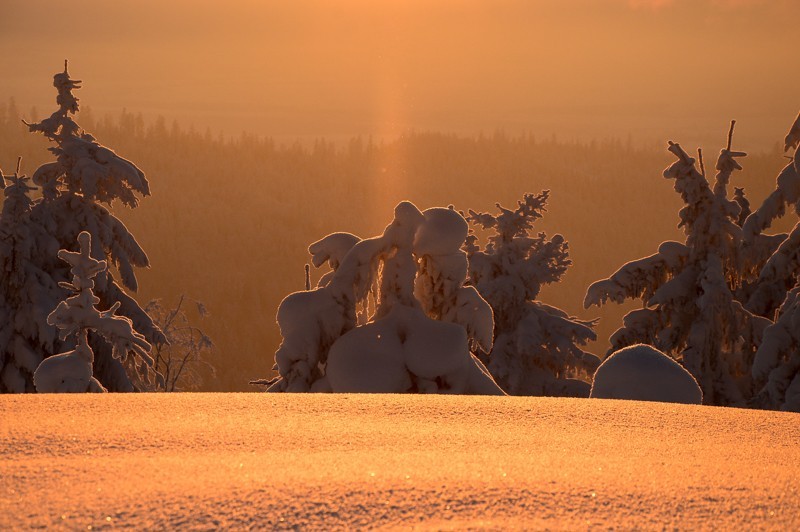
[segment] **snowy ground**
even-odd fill
[[[44,526],[82,529],[102,527],[167,528],[265,528],[420,527],[442,529],[487,528],[636,528],[793,529],[800,527],[800,414],[619,401],[490,397],[231,394],[112,395],[0,396],[0,529]]]

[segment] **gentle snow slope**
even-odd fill
[[[60,526],[84,530],[107,525],[146,528],[202,527],[321,528],[414,525],[439,528],[510,527],[573,529],[613,525],[622,528],[754,528],[797,529],[800,525],[800,414],[622,401],[501,397],[259,394],[101,395],[0,395],[0,529],[36,526]]]

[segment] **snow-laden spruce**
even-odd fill
[[[2,245],[0,249],[0,263],[3,269],[3,290],[0,294],[0,377],[0,391],[13,392],[33,391],[33,372],[42,359],[75,346],[59,341],[55,328],[47,324],[47,314],[69,293],[57,283],[70,280],[69,267],[56,258],[59,249],[74,249],[78,233],[88,231],[92,236],[92,257],[108,261],[119,272],[121,283],[107,270],[99,273],[96,279],[94,292],[100,300],[99,308],[108,309],[116,302],[120,303],[119,314],[129,318],[150,343],[162,343],[165,339],[151,319],[124,289],[136,290],[137,284],[134,268],[149,266],[147,256],[122,222],[99,202],[109,204],[117,199],[131,208],[137,205],[139,196],[149,195],[149,185],[141,170],[99,143],[72,119],[78,110],[78,100],[72,92],[81,86],[79,81],[71,79],[66,69],[54,76],[58,108],[51,116],[37,123],[28,124],[30,131],[40,132],[55,144],[50,149],[57,159],[38,168],[31,181],[42,188],[42,198],[30,200],[30,184],[9,187],[3,209]],[[149,385],[133,366],[123,367],[113,353],[113,347],[100,337],[90,335],[89,342],[95,354],[94,376],[110,391],[129,391]]]
[[[148,368],[153,366],[153,361],[148,353],[151,347],[142,335],[135,331],[130,320],[122,316],[114,315],[120,304],[116,302],[109,310],[101,312],[95,306],[101,301],[93,294],[94,278],[107,269],[106,261],[91,258],[91,235],[87,232],[81,232],[78,237],[80,252],[73,252],[63,249],[59,251],[58,257],[71,266],[72,283],[60,283],[74,294],[61,303],[47,316],[47,323],[58,328],[61,341],[70,339],[76,344],[73,350],[49,357],[42,361],[34,373],[33,379],[37,391],[41,393],[102,392],[107,391],[93,375],[94,354],[88,340],[89,331],[96,332],[112,345],[114,357],[124,363],[129,356],[139,363],[143,372],[149,372]]]
[[[766,329],[762,342],[756,354],[752,374],[759,392],[751,404],[759,407],[800,412],[800,223],[797,223],[786,239],[769,259],[761,271],[754,291],[748,302],[748,307],[754,311],[770,315],[778,308],[776,322]],[[785,140],[785,150],[794,150],[792,161],[778,176],[776,189],[765,201],[761,208],[750,216],[745,223],[745,228],[752,232],[761,231],[769,226],[773,218],[783,214],[787,205],[793,204],[795,212],[800,215],[800,164],[798,160],[798,146],[800,142],[800,116],[799,114]]]
[[[775,219],[785,215],[787,207],[792,207],[795,213],[800,216],[800,165],[797,161],[796,152],[800,134],[800,116],[799,114],[785,140],[785,150],[795,149],[795,154],[790,163],[781,171],[776,180],[776,188],[764,201],[761,206],[746,219],[743,229],[747,246],[754,246],[759,238],[773,238],[781,245],[773,252],[761,269],[757,281],[750,289],[746,301],[748,309],[763,316],[772,317],[777,309],[782,305],[787,293],[795,284],[800,266],[800,224],[796,225],[788,237],[784,234],[769,236],[761,234],[769,228]]]
[[[600,362],[598,358],[579,347],[596,338],[593,328],[594,322],[578,320],[559,309],[536,300],[542,286],[559,281],[572,262],[568,257],[568,244],[560,234],[548,239],[544,233],[533,234],[534,223],[544,215],[549,191],[538,194],[526,194],[513,211],[498,205],[499,214],[478,213],[470,211],[469,222],[482,229],[492,231],[483,250],[479,248],[476,235],[470,235],[465,248],[469,258],[469,281],[492,306],[494,317],[494,345],[490,352],[482,346],[478,355],[504,390],[513,395],[589,396],[588,380]]]
[[[51,277],[51,262],[57,261],[58,244],[43,227],[32,220],[30,216],[33,201],[29,194],[36,188],[30,185],[30,178],[20,174],[20,161],[13,175],[3,175],[0,184],[4,194],[3,208],[0,217],[0,391],[18,393],[35,391],[33,384],[33,373],[48,351],[52,352],[56,338],[56,330],[46,324],[47,315],[57,303],[63,291]],[[52,304],[47,308],[39,302],[52,298]],[[47,253],[53,260],[47,260]]]
[[[603,361],[594,374],[590,397],[604,399],[618,399],[665,402],[689,404],[702,404],[702,392],[695,379],[689,372],[667,355],[649,345],[637,344],[616,351]]]
[[[491,348],[492,310],[472,287],[464,287],[467,271],[467,257],[461,249],[467,235],[467,222],[455,210],[435,208],[420,212],[411,202],[402,202],[395,207],[394,219],[380,236],[362,240],[348,233],[334,233],[311,245],[309,249],[315,267],[328,263],[333,270],[321,278],[316,289],[290,294],[279,305],[277,319],[283,339],[275,357],[279,378],[268,389],[274,392],[342,392],[503,394],[484,366],[470,351],[470,344]]]
[[[746,154],[731,150],[732,125],[727,148],[721,150],[716,166],[717,172],[713,191],[704,175],[695,168],[695,161],[677,144],[670,142],[669,150],[678,159],[664,171],[664,178],[675,179],[675,189],[686,204],[679,213],[680,225],[687,235],[684,243],[664,241],[656,254],[625,264],[609,278],[594,283],[587,291],[584,306],[601,305],[609,301],[621,302],[627,298],[643,300],[644,308],[630,312],[624,318],[624,325],[610,337],[611,351],[639,343],[649,344],[677,359],[699,382],[707,405],[742,405],[753,394],[750,373],[754,355],[765,328],[771,322],[746,310],[733,296],[747,271],[756,267],[759,260],[744,253],[742,230],[737,223],[741,208],[739,202],[726,199],[726,187],[733,171],[742,168],[735,159]]]

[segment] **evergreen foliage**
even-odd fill
[[[747,311],[734,295],[748,273],[756,269],[771,241],[758,247],[759,253],[746,254],[742,229],[737,225],[742,203],[728,200],[726,191],[732,172],[741,168],[736,159],[747,154],[731,150],[732,124],[727,148],[721,150],[716,166],[717,172],[713,191],[703,172],[698,171],[692,158],[677,144],[670,142],[669,151],[678,159],[664,171],[664,178],[675,179],[675,188],[685,205],[679,212],[680,224],[686,235],[685,243],[663,242],[656,254],[624,265],[609,278],[594,283],[587,291],[584,306],[601,305],[609,300],[619,302],[627,298],[639,298],[645,307],[631,312],[624,317],[624,326],[611,336],[612,351],[639,343],[649,344],[674,357],[696,378],[701,387],[705,404],[743,405],[752,394],[751,367],[764,330],[770,321]]]
[[[57,339],[54,329],[47,324],[47,315],[66,295],[65,289],[57,285],[70,279],[69,268],[55,257],[59,249],[75,249],[78,234],[86,230],[91,236],[93,257],[113,265],[119,273],[119,284],[110,270],[100,271],[94,282],[94,293],[99,299],[99,308],[108,309],[117,303],[120,314],[131,320],[135,329],[143,334],[149,343],[163,343],[165,339],[150,317],[124,289],[137,290],[134,268],[149,266],[148,258],[126,226],[102,203],[110,204],[117,199],[130,208],[138,205],[138,196],[149,195],[149,185],[141,170],[99,143],[73,120],[80,107],[73,91],[80,87],[80,81],[71,79],[66,69],[54,76],[58,108],[50,117],[28,125],[30,132],[38,132],[54,144],[50,149],[57,160],[41,165],[31,180],[41,188],[42,196],[34,200],[30,196],[31,187],[26,178],[24,186],[13,182],[3,207],[4,239],[1,260],[14,275],[3,281],[7,287],[1,296],[9,319],[0,324],[0,370],[3,376],[0,388],[4,391],[32,391],[32,363],[72,347],[72,340]],[[121,365],[122,356],[100,335],[90,334],[88,342],[94,352],[94,376],[110,391],[129,391],[149,385],[138,373]]]
[[[494,345],[492,351],[480,350],[480,357],[502,388],[512,395],[589,396],[589,381],[600,360],[580,347],[596,338],[593,328],[595,322],[580,320],[553,306],[537,301],[542,285],[559,282],[571,263],[568,254],[568,243],[558,233],[549,240],[544,232],[533,235],[534,223],[544,216],[549,190],[537,195],[527,193],[514,211],[498,206],[499,215],[470,211],[468,221],[480,229],[492,231],[483,250],[479,248],[476,235],[470,235],[465,246],[469,260],[469,281],[492,306],[494,317]]]

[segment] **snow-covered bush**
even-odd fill
[[[342,392],[503,394],[481,363],[469,350],[470,342],[489,348],[491,343],[492,316],[490,306],[471,288],[463,286],[466,276],[466,257],[460,249],[467,234],[467,225],[462,216],[451,209],[430,209],[422,213],[410,202],[402,202],[395,207],[394,219],[380,236],[363,240],[347,233],[334,233],[311,245],[309,249],[315,267],[327,261],[334,271],[322,277],[316,289],[291,294],[280,303],[277,316],[283,340],[275,356],[280,377],[270,386],[269,391],[290,392],[325,391]]]
[[[34,373],[33,379],[37,391],[43,393],[88,392],[106,392],[105,388],[93,376],[94,353],[88,342],[88,331],[93,331],[102,336],[113,348],[114,357],[137,368],[144,377],[151,377],[155,374],[148,369],[154,365],[148,353],[151,347],[142,335],[135,331],[130,320],[122,316],[114,315],[120,304],[116,302],[109,310],[101,312],[94,306],[101,301],[93,294],[94,278],[107,268],[106,262],[91,258],[91,235],[83,231],[78,237],[80,252],[60,250],[57,256],[71,266],[72,283],[61,283],[63,287],[68,289],[74,294],[61,303],[47,316],[47,323],[59,329],[59,336],[62,341],[70,339],[77,344],[73,350],[49,357],[42,361]]]
[[[604,399],[620,399],[679,403],[688,404],[701,404],[703,396],[700,388],[692,375],[670,357],[649,345],[638,344],[616,351],[603,361],[594,374],[590,397]]]
[[[478,355],[504,390],[514,395],[589,396],[588,380],[600,362],[598,358],[579,347],[596,338],[593,328],[594,322],[578,320],[557,308],[536,300],[543,285],[559,281],[571,263],[568,257],[568,244],[560,234],[548,239],[544,233],[533,234],[533,225],[544,213],[549,193],[545,191],[537,195],[527,193],[514,211],[498,206],[500,213],[495,215],[470,211],[468,221],[480,228],[492,231],[483,250],[479,248],[476,235],[469,235],[465,248],[469,259],[469,281],[491,305],[494,315],[494,345],[492,351],[482,348]]]
[[[678,360],[700,383],[706,404],[725,405],[742,405],[752,394],[750,372],[754,355],[764,330],[770,321],[749,312],[735,299],[733,291],[740,287],[743,276],[760,262],[743,252],[742,229],[736,224],[741,209],[740,202],[727,200],[725,189],[733,171],[741,168],[735,159],[746,154],[730,150],[732,127],[727,148],[721,150],[717,163],[716,182],[713,191],[704,175],[696,169],[694,160],[677,144],[670,142],[669,149],[678,159],[664,171],[664,178],[675,179],[675,188],[686,205],[679,213],[680,225],[686,232],[686,243],[663,242],[656,254],[625,264],[609,278],[594,283],[587,291],[584,306],[601,305],[609,301],[621,302],[627,298],[643,300],[644,308],[630,312],[624,317],[624,325],[610,337],[611,351],[639,343],[650,344]]]
[[[0,391],[20,392],[33,390],[32,374],[36,364],[46,357],[70,347],[58,339],[54,327],[47,325],[47,315],[68,293],[57,284],[69,280],[69,268],[55,257],[59,249],[74,249],[78,234],[87,230],[92,236],[92,257],[105,260],[119,272],[120,284],[109,269],[100,272],[95,280],[94,294],[100,299],[99,308],[106,309],[119,302],[119,313],[129,318],[151,344],[163,343],[166,339],[149,316],[123,289],[137,290],[134,268],[148,266],[147,256],[122,222],[101,204],[119,200],[130,208],[137,205],[139,196],[149,195],[149,185],[141,170],[99,143],[88,133],[82,130],[72,118],[78,110],[78,100],[72,92],[81,86],[79,81],[71,79],[66,69],[54,76],[59,109],[39,123],[28,124],[30,131],[41,133],[55,144],[50,150],[57,159],[38,168],[31,179],[42,189],[42,197],[31,201],[29,183],[9,187],[3,209],[4,224],[0,261],[3,265],[3,291],[0,295],[0,310],[6,318],[0,324]],[[126,371],[113,352],[113,346],[98,336],[90,335],[89,342],[94,352],[94,375],[109,391],[132,391],[138,386],[147,386],[135,372]]]

